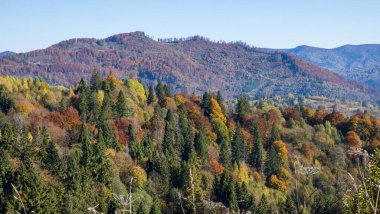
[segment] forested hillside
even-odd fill
[[[286,50],[287,51],[294,54],[303,59],[316,65],[327,69],[349,79],[362,82],[379,90],[380,88],[380,45],[376,44],[367,44],[363,45],[347,45],[336,48],[330,49],[319,48],[307,46],[299,46],[295,48]]]
[[[252,103],[242,94],[236,101],[236,106],[226,106],[221,92],[205,93],[200,97],[194,94],[174,93],[170,85],[158,82],[157,86],[144,87],[138,80],[132,78],[120,80],[111,72],[104,80],[96,70],[88,82],[82,80],[69,89],[51,86],[38,78],[18,78],[0,75],[0,213],[116,213],[215,213],[373,213],[375,209],[379,209],[378,196],[380,152],[376,149],[380,147],[380,120],[366,112],[360,112],[350,117],[337,111],[329,112],[323,109],[314,109],[299,105],[279,109],[265,102]]]
[[[335,98],[370,102],[375,103],[380,99],[379,93],[371,90],[357,83],[351,82],[336,74],[325,69],[318,67],[291,54],[282,52],[269,52],[249,46],[242,42],[229,43],[223,42],[213,42],[200,36],[196,36],[185,39],[155,40],[147,36],[142,31],[111,36],[105,39],[73,39],[61,42],[45,49],[0,57],[0,73],[22,77],[39,77],[51,84],[56,85],[71,86],[83,78],[88,81],[93,70],[97,67],[105,76],[111,69],[118,78],[127,77],[139,78],[147,85],[157,80],[169,84],[175,92],[185,90],[199,94],[205,91],[220,91],[228,98],[236,98],[242,93],[247,94],[249,99],[253,99],[257,97],[277,95],[285,96],[289,93],[299,96],[323,96],[334,99]]]

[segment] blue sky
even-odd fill
[[[288,48],[300,45],[308,45],[329,48],[347,44],[357,44],[380,43],[380,1],[376,0],[276,0],[247,1],[239,0],[194,0],[190,1],[180,0],[122,0],[29,0],[0,0],[0,51],[8,50],[22,52],[44,48],[63,40],[82,37],[103,38],[114,34],[130,32],[140,30],[155,38],[184,37],[195,35],[202,35],[214,40],[235,41],[240,40],[259,47],[278,48]]]

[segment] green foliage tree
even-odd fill
[[[157,85],[156,92],[157,97],[159,105],[162,107],[164,106],[164,100],[166,96],[165,90],[161,81],[159,80]]]
[[[203,164],[207,163],[209,156],[207,146],[210,144],[209,139],[206,133],[205,127],[203,122],[200,122],[200,125],[198,134],[196,135],[195,142],[195,149]]]
[[[118,95],[117,100],[115,107],[117,117],[127,117],[127,109],[125,95],[123,91],[121,90],[120,90]]]
[[[232,167],[231,158],[231,149],[229,143],[227,141],[223,141],[221,145],[220,152],[219,162],[223,164],[225,167],[230,169]]]
[[[0,85],[0,106],[1,110],[5,113],[8,113],[9,110],[15,107],[15,105],[14,100],[10,97],[5,88],[3,85]]]
[[[98,70],[95,69],[92,74],[90,81],[91,89],[92,91],[96,91],[101,89],[103,80]]]
[[[239,123],[238,124],[234,138],[231,145],[232,161],[233,164],[238,164],[241,160],[245,160],[245,151],[246,151],[244,139],[242,133],[241,127]]]
[[[154,91],[152,85],[150,85],[148,91],[147,104],[150,105],[153,103],[154,99]]]
[[[41,131],[42,140],[42,144],[41,144],[39,153],[41,165],[44,168],[50,171],[53,175],[57,175],[57,176],[61,174],[62,167],[62,163],[58,154],[58,151],[55,144],[54,143],[50,138],[45,127],[43,127]]]
[[[250,155],[250,161],[251,165],[257,169],[257,171],[262,172],[263,170],[263,141],[260,130],[259,126],[256,123],[253,129],[253,131],[254,140],[255,140],[253,149]]]
[[[238,100],[235,113],[236,115],[236,119],[241,123],[245,122],[243,121],[244,115],[248,113],[249,111],[249,102],[245,95],[240,95],[238,99]]]

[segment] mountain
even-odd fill
[[[299,57],[318,66],[331,70],[342,76],[352,80],[356,80],[369,85],[380,91],[380,44],[366,44],[364,45],[347,45],[336,48],[330,49],[319,48],[307,46],[299,46],[293,49],[288,49],[287,51],[294,54]]]
[[[6,51],[4,52],[0,52],[0,57],[3,56],[14,54],[16,53],[10,51]]]
[[[221,90],[228,97],[235,97],[243,92],[251,97],[258,96],[286,95],[291,93],[297,96],[304,95],[318,95],[333,98],[341,98],[355,100],[378,100],[378,95],[369,89],[350,81],[326,69],[320,68],[289,53],[266,51],[251,47],[241,42],[230,43],[220,42],[214,42],[199,36],[190,37],[186,39],[156,40],[150,38],[141,32],[114,35],[105,39],[73,39],[61,42],[45,49],[33,51],[21,54],[4,56],[0,58],[0,73],[18,76],[39,76],[50,83],[56,85],[70,86],[82,78],[89,79],[94,69],[99,69],[104,77],[111,69],[117,77],[122,78],[138,77],[146,84],[150,84],[159,79],[169,84],[176,91],[183,90],[182,85],[190,92],[213,91]]]

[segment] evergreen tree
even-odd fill
[[[220,91],[218,91],[217,94],[216,99],[221,108],[224,113],[225,113],[226,109],[224,103],[224,99]]]
[[[105,93],[105,94],[102,106],[100,117],[100,121],[106,121],[110,120],[114,118],[114,114],[113,110],[114,104],[112,95],[108,92],[109,93]]]
[[[82,172],[82,168],[81,170],[80,164],[82,153],[79,149],[74,149],[69,156],[67,166],[67,173],[66,182],[65,182],[68,189],[68,190],[79,191],[81,190]]]
[[[234,138],[231,145],[232,161],[233,164],[238,164],[240,161],[245,159],[245,150],[246,152],[244,138],[242,132],[240,124],[238,122],[238,124]]]
[[[154,99],[154,91],[152,85],[150,85],[148,91],[147,104],[150,105],[153,103]]]
[[[168,110],[167,117],[166,115],[165,121],[166,121],[164,137],[163,141],[162,146],[163,151],[166,156],[166,157],[173,158],[175,154],[174,150],[175,138],[175,125],[174,118],[173,114],[171,110]]]
[[[91,89],[92,91],[96,91],[100,89],[101,89],[102,85],[102,81],[103,81],[100,74],[98,70],[95,69],[93,72],[93,73],[90,80]]]
[[[245,95],[240,95],[238,99],[238,102],[236,108],[236,119],[241,123],[245,122],[243,121],[244,115],[248,113],[249,111],[249,102]]]
[[[97,181],[106,185],[108,185],[110,182],[111,171],[110,164],[108,161],[107,157],[105,155],[105,143],[102,129],[100,129],[98,135],[97,143],[95,145],[94,151],[94,155],[96,171],[95,175],[94,175]]]
[[[156,92],[159,105],[162,107],[164,106],[164,100],[166,95],[165,92],[164,88],[161,81],[159,80],[157,85]]]
[[[8,93],[3,85],[0,85],[0,106],[1,110],[5,113],[7,113],[10,109],[15,108],[15,104],[13,99],[9,96],[9,93]]]
[[[132,124],[131,123],[128,127],[129,137],[129,146],[128,144],[130,155],[131,153],[131,157],[136,160],[141,161],[143,157],[143,150],[140,143],[135,131],[135,130]]]
[[[14,179],[12,183],[17,191],[23,194],[22,198],[19,197],[19,194],[14,193],[14,198],[13,207],[15,211],[21,212],[25,210],[25,213],[58,213],[59,203],[58,196],[56,192],[51,186],[44,183],[34,167],[31,160],[29,156],[24,156],[22,159],[22,164],[20,164],[20,168],[16,171]]]
[[[256,212],[258,214],[265,214],[272,213],[272,210],[270,206],[267,201],[266,196],[263,194],[259,203],[257,207]]]
[[[281,204],[279,212],[281,214],[287,214],[296,213],[295,205],[292,199],[290,198],[292,197],[287,196],[285,202]]]
[[[57,150],[56,146],[50,138],[45,127],[43,127],[41,131],[42,141],[42,145],[41,143],[39,154],[40,152],[40,158],[41,166],[46,169],[50,171],[52,174],[56,175],[60,175],[62,167],[62,164],[58,154],[58,150]]]
[[[253,130],[253,134],[255,142],[254,143],[254,147],[252,152],[250,156],[250,161],[251,165],[257,169],[257,171],[262,172],[263,170],[263,141],[261,135],[260,129],[258,125],[256,124]]]
[[[12,206],[10,202],[12,200],[13,196],[12,181],[14,176],[10,161],[9,160],[9,154],[4,150],[0,150],[0,213],[6,213],[11,212],[12,208]]]
[[[205,92],[204,92],[202,100],[202,102],[201,106],[204,110],[206,116],[209,116],[211,113],[211,100],[212,96],[209,93]]]
[[[219,162],[223,164],[226,168],[230,169],[232,167],[231,160],[231,152],[229,143],[225,140],[223,140],[221,145],[220,152]]]
[[[81,128],[81,132],[78,141],[81,146],[82,151],[81,164],[84,168],[88,167],[91,164],[93,156],[93,152],[90,143],[91,143],[90,134],[88,130],[87,125],[84,123],[83,123]]]
[[[239,185],[238,183],[236,186],[236,191],[237,199],[240,211],[244,212],[244,213],[249,211],[253,214],[256,210],[256,205],[255,198],[250,192],[249,194],[248,188],[245,182],[243,182]]]
[[[199,129],[199,133],[196,135],[195,142],[195,149],[203,164],[207,162],[208,160],[209,155],[208,152],[207,145],[210,143],[207,135],[206,132],[203,122],[201,122],[200,125]]]
[[[126,100],[124,93],[122,90],[120,90],[118,95],[117,100],[115,107],[116,109],[116,113],[118,117],[127,117],[127,113]]]
[[[172,95],[171,89],[169,85],[167,84],[166,83],[163,87],[164,91],[166,97],[171,97]]]

